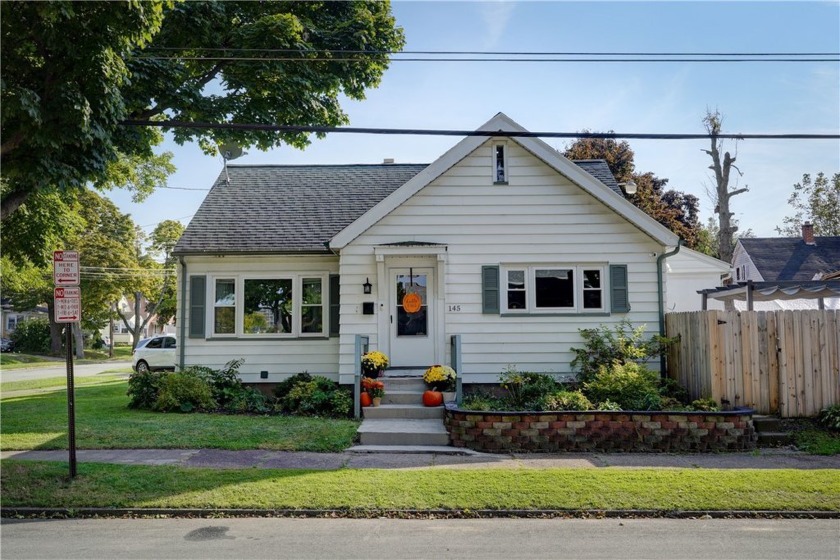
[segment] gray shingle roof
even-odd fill
[[[789,238],[741,238],[740,242],[765,280],[769,282],[792,281],[811,281],[816,273],[832,272],[840,269],[840,237],[815,237],[815,245],[806,245],[800,237]]]
[[[428,164],[375,164],[371,165],[228,165],[230,184],[226,184],[224,171],[218,178],[175,247],[174,254],[227,254],[326,253],[325,243],[375,205],[428,166]],[[620,189],[604,160],[586,160],[575,163],[621,195]]]
[[[322,253],[327,251],[324,243],[422,170],[428,164],[379,164],[375,165],[227,166],[231,181],[228,185],[222,172],[175,247],[174,254],[216,253]]]
[[[624,196],[606,161],[602,159],[590,159],[588,160],[572,160],[576,165],[592,175],[618,194]]]

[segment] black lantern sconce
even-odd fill
[[[371,294],[372,292],[372,286],[370,282],[369,283],[369,278],[366,278],[366,281],[363,285],[363,293],[366,294]]]

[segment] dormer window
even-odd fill
[[[505,143],[493,144],[493,176],[494,184],[507,184],[508,182],[507,165]]]

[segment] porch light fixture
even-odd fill
[[[363,285],[363,293],[366,294],[371,294],[372,292],[372,286],[370,282],[369,283],[369,278],[366,278],[366,281]]]
[[[619,183],[619,186],[622,187],[627,195],[632,195],[637,193],[637,187],[636,183],[631,180],[623,183]]]

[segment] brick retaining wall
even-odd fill
[[[444,420],[453,446],[488,452],[513,451],[544,452],[588,451],[635,452],[710,452],[751,450],[756,448],[756,437],[752,418],[753,410],[741,410],[721,412],[653,412],[603,411],[581,412],[481,412],[461,410],[452,403],[447,403]]]

